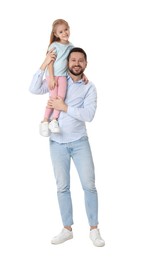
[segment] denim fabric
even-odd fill
[[[64,226],[69,226],[73,224],[73,218],[72,203],[70,189],[70,167],[71,157],[73,161],[77,170],[84,193],[85,206],[88,220],[90,226],[94,226],[98,225],[98,200],[97,191],[95,185],[95,178],[94,165],[93,161],[90,147],[87,136],[85,136],[80,139],[76,141],[62,144],[54,141],[50,140],[50,150],[51,156],[57,187],[57,191],[58,199],[62,220]]]

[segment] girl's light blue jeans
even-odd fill
[[[63,143],[61,144],[54,141],[50,140],[50,150],[53,167],[55,177],[57,186],[57,193],[59,205],[62,221],[64,226],[71,226],[73,223],[73,218],[72,203],[70,189],[70,163],[72,158],[78,173],[80,180],[84,193],[85,206],[88,220],[90,226],[98,226],[98,200],[97,191],[95,185],[95,178],[94,165],[91,151],[90,146],[88,141],[88,137],[85,136],[80,139],[76,141],[68,143]]]

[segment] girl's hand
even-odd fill
[[[57,83],[56,82],[55,77],[51,78],[49,78],[48,87],[51,91],[52,90],[56,87]]]
[[[54,62],[56,58],[56,54],[54,50],[56,48],[53,48],[47,52],[46,57],[47,65],[48,65],[53,61]]]
[[[51,50],[47,52],[46,57],[43,63],[40,68],[41,70],[45,70],[46,68],[50,63],[55,61],[56,57],[56,55],[54,51],[54,48],[51,49]]]
[[[82,78],[85,84],[87,84],[89,80],[88,79],[85,75],[84,73],[82,77]]]

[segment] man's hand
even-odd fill
[[[48,102],[48,108],[53,108],[57,110],[67,112],[68,107],[64,102],[62,99],[63,98],[58,97],[56,98],[50,98]]]
[[[48,52],[45,59],[40,68],[41,70],[45,70],[46,68],[50,63],[55,61],[56,57],[56,55],[54,51],[54,48],[53,48],[49,51]]]

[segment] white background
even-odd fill
[[[143,91],[143,9],[140,0],[133,1],[121,0],[77,1],[15,0],[11,1],[5,0],[0,5],[0,134],[0,260],[6,260],[13,259],[17,260],[73,259],[75,258],[117,260],[133,258],[142,259],[142,244],[143,224],[142,201],[143,193],[142,189],[143,159]],[[96,168],[96,184],[99,196],[99,227],[107,245],[103,248],[95,248],[89,238],[89,229],[84,207],[83,192],[75,169],[72,164],[71,177],[71,188],[74,212],[74,239],[58,246],[50,245],[50,239],[60,231],[62,227],[56,196],[56,187],[51,164],[49,152],[48,139],[39,136],[38,125],[43,116],[45,106],[48,96],[40,96],[32,95],[28,90],[32,77],[44,60],[49,40],[52,22],[59,17],[68,21],[71,29],[71,42],[76,46],[82,47],[88,54],[88,66],[85,72],[88,78],[95,83],[98,95],[98,106],[95,118],[92,122],[87,124],[88,132]]]

